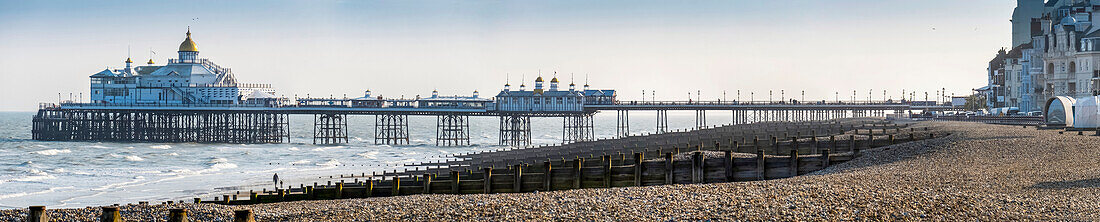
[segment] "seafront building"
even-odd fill
[[[1018,0],[1012,18],[1012,47],[1000,50],[989,63],[987,85],[976,90],[985,94],[989,108],[1013,107],[1022,112],[1040,111],[1049,100],[1058,96],[1079,97],[1097,95],[1100,90],[1100,24],[1100,18],[1094,18],[1094,13],[1100,11],[1100,1],[1078,0]]]

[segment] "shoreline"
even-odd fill
[[[528,193],[451,195],[439,194],[355,199],[302,201],[241,206],[227,206],[208,204],[182,204],[121,207],[123,216],[128,219],[150,220],[167,217],[167,208],[188,208],[194,220],[225,220],[236,209],[252,209],[258,220],[680,220],[734,219],[749,220],[1022,220],[1085,220],[1100,218],[1100,181],[1095,179],[1100,168],[1093,164],[1100,154],[1100,137],[1059,134],[1053,130],[955,122],[925,122],[933,127],[951,132],[951,136],[866,150],[862,157],[810,174],[791,178],[747,182],[590,189]],[[48,210],[55,218],[90,219],[99,214],[97,208]],[[0,210],[0,219],[19,218],[25,210]]]

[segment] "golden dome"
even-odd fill
[[[557,78],[555,77],[550,81],[553,83],[558,83],[559,82]]]
[[[181,44],[178,51],[185,52],[198,52],[197,46],[195,42],[191,39],[191,34],[188,27],[188,30],[186,34],[187,36],[186,38]]]
[[[540,76],[534,81],[538,82],[542,82],[544,81],[542,77]]]
[[[154,61],[151,59],[149,59],[147,63],[148,64],[154,64]]]
[[[128,57],[126,61],[124,62],[127,63],[132,63],[132,60]]]

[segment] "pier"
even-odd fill
[[[376,107],[361,107],[352,105],[351,99],[331,99],[335,105],[314,105],[295,103],[252,105],[224,105],[200,104],[154,105],[73,103],[43,104],[33,119],[33,138],[37,140],[64,141],[175,142],[248,143],[289,143],[289,115],[313,115],[313,144],[342,144],[348,141],[347,127],[374,127],[374,142],[378,144],[409,145],[408,116],[433,116],[437,117],[436,144],[443,146],[456,146],[469,145],[469,116],[495,116],[500,118],[499,145],[522,147],[531,145],[531,118],[562,118],[563,143],[594,141],[592,116],[597,112],[614,111],[617,116],[616,136],[622,138],[631,135],[629,118],[630,112],[656,112],[657,131],[648,133],[667,133],[667,112],[674,110],[695,111],[696,129],[709,127],[706,112],[729,112],[730,120],[720,120],[730,124],[781,121],[814,121],[853,117],[881,117],[892,116],[905,117],[913,111],[940,111],[957,109],[945,104],[927,105],[889,101],[871,102],[803,102],[777,101],[763,102],[671,101],[660,102],[616,101],[599,104],[585,104],[578,111],[503,111],[492,102],[487,101],[476,107],[397,106],[398,101],[388,101]],[[375,126],[349,126],[346,119],[351,115],[374,116]]]

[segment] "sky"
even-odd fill
[[[434,89],[445,95],[468,95],[477,89],[484,96],[496,95],[507,81],[515,87],[525,80],[529,90],[537,76],[561,78],[563,87],[572,81],[597,88],[618,90],[619,100],[644,100],[685,100],[689,98],[706,100],[737,99],[767,100],[770,89],[777,100],[782,90],[786,98],[813,100],[850,100],[855,89],[859,99],[889,97],[898,99],[903,91],[934,96],[943,87],[950,94],[963,95],[986,84],[986,67],[998,49],[1011,44],[1010,17],[1015,0],[940,0],[632,1],[112,1],[34,1],[0,0],[0,111],[34,111],[40,102],[56,102],[61,97],[88,95],[90,75],[109,67],[123,67],[128,54],[138,65],[151,58],[159,65],[174,57],[189,25],[202,57],[231,68],[240,82],[273,84],[279,95],[359,97],[365,89],[386,97],[427,96]]]

